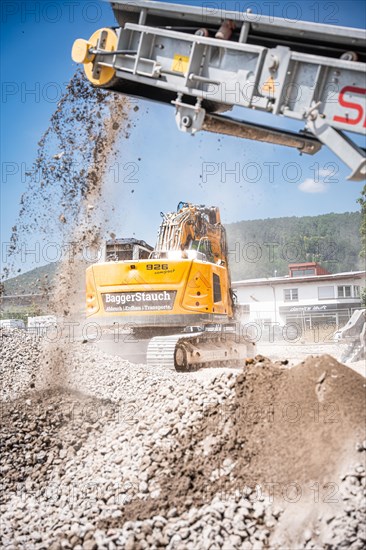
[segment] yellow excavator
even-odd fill
[[[108,326],[128,324],[137,336],[151,338],[147,350],[147,364],[152,365],[165,365],[182,371],[205,366],[241,365],[246,358],[255,355],[255,344],[240,333],[240,320],[235,318],[236,308],[229,274],[226,232],[221,222],[218,208],[202,206],[180,202],[176,212],[163,214],[156,247],[152,249],[145,242],[132,239],[119,239],[107,242],[104,260],[89,267],[86,276],[86,302],[88,320],[95,320]]]

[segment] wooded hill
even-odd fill
[[[4,282],[4,295],[14,295],[37,294],[46,287],[51,286],[55,278],[58,263],[54,262],[31,270],[9,279]]]
[[[352,271],[364,269],[365,261],[360,258],[361,243],[360,234],[361,215],[358,211],[353,213],[331,214],[301,217],[289,217],[238,222],[226,225],[230,253],[229,257],[232,277],[232,281],[262,277],[281,276],[288,274],[288,264],[300,262],[317,261],[331,273]]]
[[[360,233],[361,213],[349,213],[302,217],[289,217],[238,222],[226,225],[230,253],[229,256],[232,280],[287,275],[289,263],[308,261],[317,261],[332,273],[364,269],[365,261],[359,257],[361,246]],[[52,263],[19,275],[4,282],[5,294],[36,294],[41,286],[52,285],[58,264]]]

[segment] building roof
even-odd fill
[[[359,280],[366,277],[366,271],[353,271],[351,272],[347,272],[323,275],[289,277],[289,276],[261,278],[235,281],[231,284],[235,287],[258,285],[258,286],[263,285],[289,284],[294,285],[309,282],[318,282],[335,281],[347,278]]]
[[[148,244],[144,241],[133,238],[117,238],[113,239],[107,240],[106,244],[109,245],[138,245],[142,247],[148,248],[149,250],[153,250],[153,247]]]
[[[315,262],[304,262],[300,263],[292,263],[287,267],[291,268],[302,267],[300,268],[307,267],[321,267],[319,263]]]

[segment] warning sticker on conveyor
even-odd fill
[[[189,59],[191,59],[187,56],[184,56],[179,54],[175,54],[173,59],[172,68],[171,70],[177,72],[181,73],[185,73],[188,69],[189,63]]]
[[[262,92],[266,92],[270,94],[274,94],[275,92],[275,88],[276,84],[273,77],[271,75],[267,80],[262,87]]]

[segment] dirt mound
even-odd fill
[[[303,494],[305,487],[310,494],[311,483],[322,489],[337,481],[344,468],[361,459],[355,445],[364,440],[365,394],[365,381],[362,377],[330,356],[311,357],[296,367],[290,369],[262,358],[257,363],[247,366],[235,380],[235,398],[207,408],[204,418],[199,422],[192,423],[167,455],[153,458],[163,466],[159,475],[161,491],[160,498],[145,502],[134,501],[124,511],[125,519],[145,519],[153,513],[165,513],[174,505],[180,513],[192,505],[201,506],[219,493],[223,498],[236,492],[245,497],[254,491],[275,497],[286,492],[289,501],[294,500],[298,491]],[[112,525],[121,524],[117,519]]]
[[[364,439],[365,395],[365,383],[362,377],[330,356],[308,357],[304,363],[290,369],[266,360],[247,367],[236,379],[235,398],[209,410],[202,423],[193,427],[192,433],[182,440],[180,452],[172,456],[175,485],[180,493],[189,490],[193,495],[214,494],[216,490],[226,491],[261,486],[264,490],[274,484],[304,483],[313,481],[322,484],[336,479],[343,464],[350,461],[357,454],[355,443]]]
[[[272,482],[287,483],[294,480],[300,483],[315,480],[321,482],[332,481],[358,440],[362,441],[364,434],[365,402],[365,383],[362,377],[330,356],[311,357],[296,367],[289,369],[274,365],[265,361],[254,366],[249,366],[237,379],[235,401],[223,415],[228,436],[222,447],[223,454],[231,457],[236,463],[234,475],[244,481],[249,478],[257,483]]]

